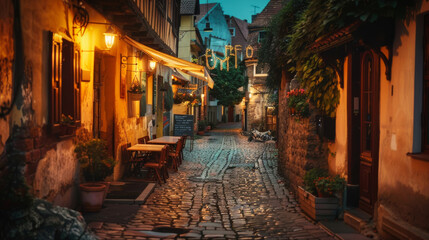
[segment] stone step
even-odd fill
[[[372,220],[372,217],[368,214],[357,208],[355,209],[345,210],[344,215],[344,222],[359,232],[362,232],[363,228]]]

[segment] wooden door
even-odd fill
[[[234,122],[234,111],[235,113],[234,109],[234,106],[229,106],[228,109],[228,122]]]
[[[360,60],[361,69],[360,106],[361,104],[360,119],[360,137],[359,170],[359,184],[360,188],[359,207],[363,210],[373,215],[374,204],[377,199],[378,179],[379,125],[379,58],[371,51],[365,51],[361,56]]]

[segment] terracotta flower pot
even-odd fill
[[[82,210],[86,212],[97,212],[101,209],[103,202],[105,194],[106,185],[101,183],[82,183],[80,185]]]

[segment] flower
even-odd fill
[[[286,93],[286,98],[288,98],[288,99],[287,103],[289,108],[296,110],[297,114],[303,117],[307,117],[309,114],[309,103],[307,95],[305,90],[303,89],[294,89]]]
[[[336,193],[340,192],[344,189],[345,183],[345,179],[337,175],[335,176],[320,177],[315,180],[313,180],[320,198],[320,196],[326,196],[328,196],[326,197],[332,196]]]
[[[62,125],[74,125],[75,123],[75,122],[72,116],[71,115],[67,115],[67,117],[64,113],[63,115],[62,113],[60,123]]]
[[[132,93],[140,93],[138,94],[144,93],[144,91],[141,85],[138,81],[133,81],[131,85],[129,90],[128,91]]]

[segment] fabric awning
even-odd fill
[[[155,50],[136,41],[125,35],[124,41],[151,56],[154,60],[163,65],[172,68],[176,68],[184,73],[202,80],[207,82],[209,87],[213,89],[214,82],[211,77],[207,69],[203,66],[189,62],[185,60],[163,53]]]
[[[172,72],[173,71],[172,75],[178,79],[182,80],[183,81],[190,82],[190,80],[189,80],[181,74],[180,70],[176,69],[177,68],[172,68]]]

